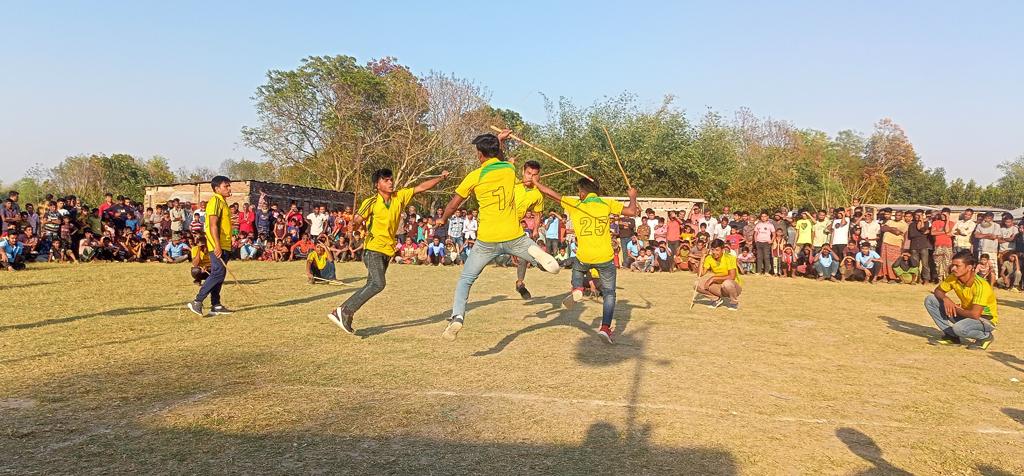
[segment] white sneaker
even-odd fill
[[[454,316],[449,322],[442,334],[443,338],[449,341],[454,341],[456,338],[458,333],[463,326],[464,320],[462,316]]]
[[[528,250],[529,255],[534,258],[543,270],[552,274],[556,274],[559,272],[560,268],[557,261],[549,254],[543,251],[539,246],[531,245]]]
[[[562,302],[563,306],[568,309],[572,309],[575,305],[583,300],[583,291],[578,289],[573,289],[572,292],[565,297]]]

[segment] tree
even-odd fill
[[[255,161],[244,159],[237,160],[229,159],[222,162],[220,166],[221,173],[234,180],[278,181],[280,175],[278,167],[273,162],[259,161]]]
[[[901,171],[915,164],[917,157],[913,147],[902,128],[891,119],[885,118],[876,123],[874,132],[868,140],[865,155],[866,166],[864,179],[867,183],[865,192],[866,196],[874,194],[874,197],[889,201],[890,195],[889,191],[890,175]]]

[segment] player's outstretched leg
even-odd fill
[[[504,253],[498,244],[477,240],[464,266],[455,290],[452,313],[447,325],[442,334],[443,338],[451,341],[455,340],[464,323],[466,309],[469,293],[473,284],[486,265],[499,255]]]
[[[371,298],[383,290],[386,285],[385,275],[391,258],[382,253],[370,250],[364,250],[363,260],[368,272],[366,284],[350,296],[348,300],[329,314],[327,318],[351,335],[355,332],[352,326],[353,315]]]
[[[521,246],[526,246],[526,257],[518,252],[514,253],[521,258],[525,258],[535,262],[543,270],[552,274],[556,274],[560,271],[560,267],[556,259],[551,255],[539,247],[534,241],[530,239],[525,234],[520,238],[511,243],[514,250],[518,250]]]
[[[516,291],[518,292],[523,299],[531,299],[532,295],[526,287],[524,282],[526,273],[529,263],[527,259],[520,258],[517,270],[517,280],[515,284]]]

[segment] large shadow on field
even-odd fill
[[[1000,411],[1020,424],[1024,425],[1024,409],[1004,408]]]
[[[872,464],[873,468],[856,473],[859,475],[910,475],[913,474],[894,466],[884,458],[882,450],[871,437],[853,428],[844,427],[836,430],[836,435],[848,448],[853,453],[857,456]]]
[[[349,288],[345,289],[340,289],[318,294],[287,300],[247,306],[236,308],[237,312],[272,308],[276,309],[293,306],[308,304],[330,298],[338,297],[347,294],[355,292],[358,288]],[[252,299],[244,294],[240,294],[236,299]]]
[[[8,284],[4,285],[0,285],[0,291],[26,288],[40,286],[44,286],[54,284],[57,282],[32,282],[30,283]]]
[[[364,339],[396,330],[438,323],[445,321],[451,316],[451,310],[447,309],[432,316],[376,326],[363,329],[356,329],[354,334]],[[475,309],[504,301],[509,300],[509,297],[505,295],[497,295],[485,300],[468,303],[466,307],[466,314]]]
[[[1018,474],[990,465],[981,464],[977,468],[979,472],[982,476],[1019,476]]]
[[[887,324],[890,329],[899,332],[918,337],[922,337],[933,343],[937,341],[941,336],[941,332],[936,328],[900,320],[896,318],[888,316],[879,316],[879,318]]]
[[[1014,355],[1003,352],[994,351],[988,353],[989,357],[1019,372],[1024,373],[1024,360]]]
[[[549,328],[562,327],[576,328],[583,333],[596,339],[598,338],[596,327],[601,321],[601,299],[585,301],[576,305],[573,309],[564,309],[561,304],[564,295],[558,295],[534,302],[550,306],[538,312],[534,316],[542,318],[555,317],[552,319],[525,327],[506,336],[492,347],[488,349],[476,352],[472,355],[477,357],[497,354],[501,352],[510,344],[523,335]],[[645,306],[638,306],[625,299],[618,299],[616,305],[614,333],[622,338],[618,345],[630,345],[631,340],[625,333],[634,309],[650,309],[652,304],[644,298]],[[598,315],[589,324],[581,319],[585,310]]]
[[[174,303],[154,306],[133,306],[72,316],[53,318],[33,322],[0,326],[0,332],[15,330],[31,329],[73,322],[85,319],[101,317],[122,317],[149,313],[152,312],[176,309],[180,309],[184,310],[184,303]]]
[[[339,412],[328,407],[311,410],[297,403],[294,408],[323,413],[302,418],[309,423],[294,425],[285,420],[258,431],[247,431],[245,426],[232,423],[233,408],[221,418],[214,409],[226,407],[217,400],[247,399],[268,385],[259,378],[262,368],[280,357],[273,353],[196,354],[186,372],[157,373],[140,372],[138,368],[173,369],[180,355],[154,355],[151,361],[59,375],[11,396],[26,405],[0,413],[0,440],[5,457],[0,459],[0,474],[63,474],[73,467],[78,474],[424,474],[541,474],[564,475],[636,474],[670,475],[685,474],[736,475],[737,460],[726,450],[710,447],[666,447],[650,443],[649,425],[638,431],[634,417],[622,429],[604,419],[579,424],[585,435],[580,442],[554,444],[534,443],[519,435],[481,439],[458,436],[468,423],[440,419],[423,429],[413,426],[396,429],[379,428],[380,418],[372,412]],[[388,414],[403,410],[371,395],[353,404],[373,404],[376,411]],[[266,405],[293,412],[293,402],[283,393],[280,401],[254,400],[256,410]],[[381,432],[375,436],[363,436],[376,428]],[[264,418],[241,412],[247,418]],[[630,396],[635,407],[636,390]]]

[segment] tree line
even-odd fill
[[[584,107],[564,98],[553,101],[545,98],[546,121],[530,124],[515,111],[493,107],[486,89],[469,80],[435,72],[418,76],[392,57],[360,63],[350,56],[316,56],[303,59],[295,70],[271,70],[253,96],[258,121],[241,129],[242,142],[263,154],[264,160],[224,160],[219,166],[172,170],[164,157],[141,158],[127,154],[72,155],[53,168],[34,167],[21,179],[4,187],[20,190],[27,202],[48,193],[73,194],[97,204],[105,191],[140,199],[147,185],[184,181],[203,181],[221,172],[235,179],[275,181],[354,192],[359,196],[373,192],[367,177],[379,166],[394,169],[397,186],[407,186],[446,169],[461,175],[476,166],[470,140],[493,125],[513,128],[520,136],[574,165],[586,164],[585,172],[598,180],[608,195],[625,195],[625,186],[603,131],[606,127],[634,184],[646,196],[706,198],[711,203],[753,210],[780,207],[820,209],[846,205],[856,196],[867,203],[911,203],[1019,207],[1024,196],[1024,156],[998,165],[1003,175],[993,184],[981,185],[972,180],[948,179],[942,167],[927,168],[901,126],[889,118],[879,120],[868,135],[846,129],[833,135],[770,118],[762,118],[743,108],[729,118],[711,109],[694,116],[675,105],[673,96],[666,96],[658,107],[644,107],[635,95],[626,93]],[[512,142],[508,153],[518,160],[538,160],[548,173],[562,168],[534,150]],[[560,190],[573,190],[574,174],[560,174],[547,180]],[[450,183],[440,194],[450,193],[456,184]]]

